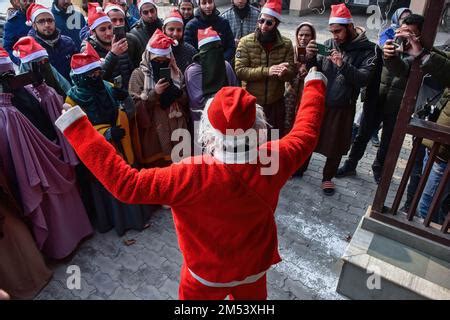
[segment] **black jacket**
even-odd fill
[[[339,46],[332,39],[328,40],[324,43],[326,47],[339,49],[344,55],[344,61],[343,66],[339,67],[326,57],[319,55],[317,57],[317,67],[325,74],[328,79],[327,93],[326,98],[326,106],[330,108],[343,108],[355,105],[359,95],[361,88],[365,87],[369,82],[374,67],[377,56],[375,49],[375,44],[369,41],[363,32],[359,28],[359,34],[352,42]]]
[[[234,57],[236,48],[233,33],[230,26],[228,21],[218,15],[220,12],[216,9],[212,16],[207,21],[199,8],[198,7],[194,14],[194,18],[188,22],[188,23],[185,27],[184,37],[184,41],[190,44],[195,48],[198,49],[198,44],[197,33],[199,29],[205,29],[211,26],[219,35],[224,48],[224,56],[225,60],[231,62]]]
[[[128,48],[128,53],[133,66],[135,68],[139,67],[140,63],[142,59],[142,55],[147,45],[149,40],[155,31],[158,29],[162,30],[163,23],[161,19],[158,19],[154,24],[150,25],[146,24],[143,20],[139,20],[129,33],[127,33]]]
[[[104,59],[102,66],[104,73],[103,79],[112,83],[114,82],[114,78],[118,76],[122,76],[122,84],[124,89],[128,89],[129,80],[134,69],[132,64],[129,58],[128,54],[125,54],[118,56],[113,53],[105,48],[94,38],[91,35],[87,40],[93,47],[99,55],[100,57]],[[84,51],[86,44],[85,40],[82,45],[82,51]]]

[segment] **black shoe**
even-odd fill
[[[378,184],[379,184],[381,180],[381,172],[380,168],[372,166],[372,168],[374,179],[377,185]]]
[[[375,147],[380,147],[380,142],[378,136],[379,135],[373,135],[371,138],[372,145]]]
[[[348,162],[346,161],[343,166],[338,169],[336,174],[335,176],[336,178],[340,178],[348,176],[354,176],[356,175],[356,171],[355,168],[351,168],[348,164]]]

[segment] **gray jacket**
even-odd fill
[[[242,20],[240,18],[235,12],[233,6],[232,6],[221,14],[224,19],[228,20],[233,33],[234,39],[239,39],[249,34],[254,32],[256,28],[258,19],[260,14],[260,10],[259,10],[253,6],[250,7],[249,15]]]

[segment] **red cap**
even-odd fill
[[[84,52],[73,55],[71,61],[71,67],[74,74],[80,74],[85,73],[91,70],[101,67],[101,62],[100,58],[98,54],[89,42],[86,42],[86,48]]]
[[[256,119],[256,98],[241,87],[223,87],[217,92],[210,105],[207,112],[209,121],[214,128],[226,136],[227,132],[227,129],[236,130],[241,129],[245,131],[253,127]]]

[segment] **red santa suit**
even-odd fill
[[[203,155],[189,158],[168,167],[137,170],[131,167],[118,156],[115,150],[92,126],[79,106],[72,108],[61,116],[56,122],[85,165],[110,192],[122,202],[145,204],[165,204],[171,206],[180,248],[184,258],[180,287],[180,299],[223,299],[229,294],[241,299],[266,299],[265,273],[272,265],[282,261],[278,252],[277,231],[274,215],[280,191],[289,178],[311,154],[317,142],[324,110],[326,79],[320,72],[311,72],[306,78],[302,101],[293,129],[283,139],[266,143],[259,147],[257,151],[270,152],[278,156],[279,168],[276,173],[263,175],[261,169],[267,166],[240,153],[217,152],[212,155]],[[239,87],[224,87],[215,96],[207,112],[209,121],[214,128],[224,134],[226,129],[251,128],[255,120],[256,98]]]

